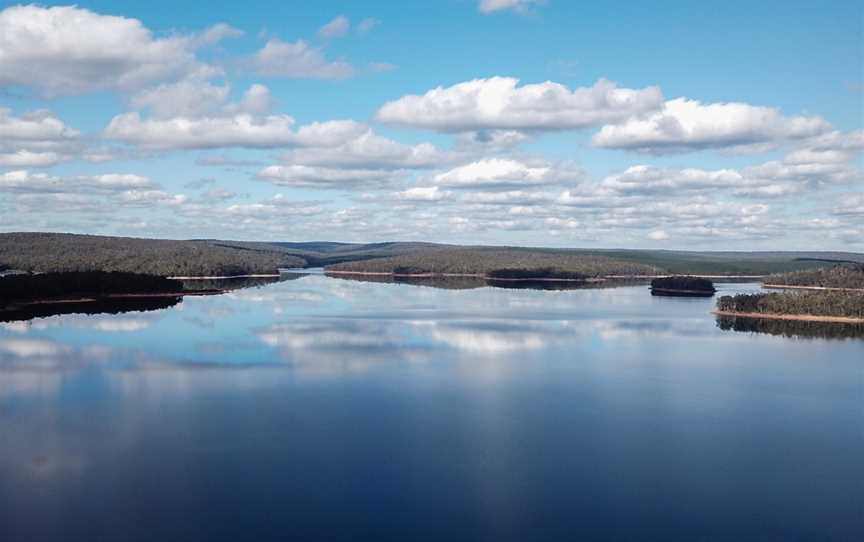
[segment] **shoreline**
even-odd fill
[[[790,285],[774,284],[762,284],[762,287],[768,289],[800,289],[805,290],[828,291],[843,291],[864,293],[864,289],[860,288],[825,287],[819,286]]]
[[[653,275],[605,275],[601,277],[592,277],[583,279],[546,277],[494,277],[481,273],[437,273],[433,272],[413,273],[398,273],[387,271],[357,271],[329,270],[325,268],[324,275],[384,276],[398,278],[478,278],[499,281],[546,281],[569,282],[603,282],[609,280],[647,280],[677,276],[696,278],[735,279],[759,279],[768,275],[673,275],[669,274]]]
[[[864,318],[832,316],[824,316],[804,314],[793,314],[764,313],[725,311],[716,310],[711,313],[718,316],[726,316],[748,318],[758,318],[782,320],[790,320],[820,322],[843,323],[858,324],[864,324]]]
[[[373,276],[377,276],[399,278],[415,278],[419,279],[430,278],[475,278],[494,281],[538,281],[561,282],[602,282],[606,280],[604,277],[574,278],[534,277],[492,277],[486,274],[474,273],[405,273],[361,271],[333,271],[325,270],[323,275]]]

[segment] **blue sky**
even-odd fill
[[[864,177],[862,173],[864,106],[864,12],[858,2],[783,2],[745,3],[641,2],[626,6],[546,0],[443,0],[435,2],[247,2],[216,6],[208,2],[81,2],[77,6],[0,4],[0,231],[40,230],[178,238],[203,237],[274,240],[420,240],[469,243],[717,249],[864,249]]]

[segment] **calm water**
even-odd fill
[[[807,339],[721,328],[709,313],[714,300],[651,298],[645,286],[557,291],[490,288],[454,289],[357,282],[314,275],[215,297],[188,298],[169,309],[111,315],[61,315],[0,326],[0,541],[58,540],[467,540],[864,541],[864,339]],[[721,291],[749,291],[755,284],[722,284]]]

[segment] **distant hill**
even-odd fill
[[[559,252],[513,248],[477,247],[427,249],[397,256],[342,263],[328,266],[326,271],[348,273],[386,273],[410,275],[424,274],[439,275],[478,275],[489,278],[504,279],[586,279],[612,275],[651,275],[662,273],[661,269],[653,266],[602,256],[588,255],[571,252]]]
[[[242,249],[222,246],[206,241],[181,241],[50,233],[0,233],[0,271],[4,268],[34,272],[100,271],[132,272],[160,276],[218,276],[277,273],[280,267],[301,267],[307,265],[305,260],[280,251],[255,248]]]
[[[343,243],[337,242],[267,242],[202,239],[180,241],[49,233],[0,233],[0,269],[17,269],[27,271],[86,271],[91,270],[136,272],[165,276],[215,276],[275,273],[279,267],[325,267],[348,262],[370,262],[356,268],[387,269],[388,262],[375,261],[384,258],[411,257],[410,261],[423,262],[417,269],[434,269],[443,266],[477,266],[477,258],[494,258],[495,266],[531,261],[534,268],[542,262],[568,260],[577,256],[596,261],[598,256],[633,268],[648,269],[671,274],[737,275],[763,275],[828,267],[843,262],[864,262],[864,254],[844,252],[790,251],[764,252],[719,252],[613,249],[574,249],[488,246],[463,246],[418,242]],[[407,260],[390,260],[391,264],[403,265]],[[510,254],[502,260],[501,253]]]

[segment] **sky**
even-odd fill
[[[51,231],[140,237],[363,242],[410,240],[469,244],[715,250],[864,250],[864,6],[859,2],[641,2],[628,4],[555,0],[449,0],[406,2],[214,2],[153,0],[146,2],[81,1],[77,5],[0,3],[0,231]]]

